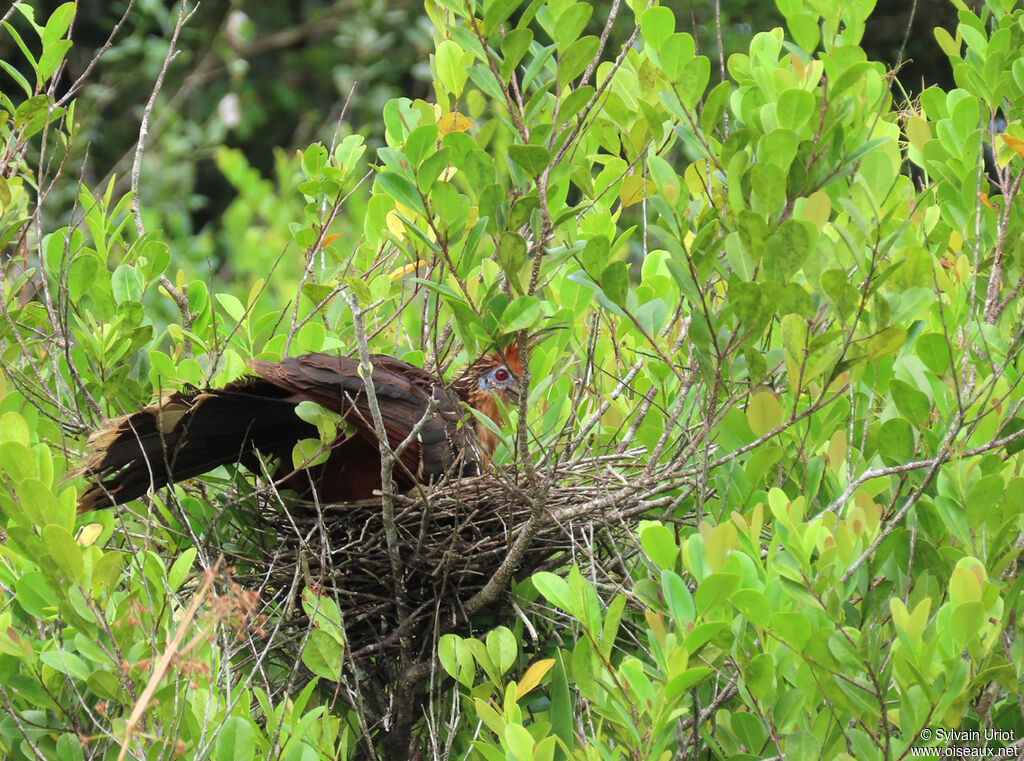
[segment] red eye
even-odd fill
[[[500,382],[503,382],[509,379],[510,375],[508,371],[504,368],[497,368],[494,374],[495,379]]]

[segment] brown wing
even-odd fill
[[[397,449],[426,415],[433,399],[433,411],[422,426],[416,439],[407,446],[400,458],[404,467],[416,480],[427,481],[438,478],[456,466],[463,448],[463,434],[459,426],[463,418],[461,404],[455,396],[447,391],[438,379],[420,368],[386,355],[371,355],[373,370],[371,377],[390,446]],[[279,362],[253,360],[249,365],[260,378],[288,392],[288,399],[296,403],[309,399],[342,415],[362,439],[376,446],[377,437],[357,358],[317,353],[287,358]],[[412,483],[402,483],[407,488]],[[399,478],[400,483],[409,479]]]
[[[339,501],[369,497],[380,487],[380,462],[378,442],[356,359],[317,353],[276,362],[254,361],[250,365],[258,377],[243,378],[220,389],[176,393],[129,416],[112,421],[89,441],[92,452],[82,468],[91,478],[78,502],[81,511],[123,503],[169,483],[198,475],[224,464],[239,462],[258,472],[261,465],[256,453],[276,457],[281,463],[276,474],[284,487],[296,489],[301,496],[309,496],[315,488],[324,500]],[[466,451],[461,401],[428,372],[391,357],[375,354],[371,376],[390,446],[397,449],[426,415],[418,437],[404,450],[394,475],[400,489],[409,489],[415,481],[431,481],[454,469],[463,474],[475,472],[476,463]],[[291,464],[291,450],[298,440],[317,436],[316,428],[295,415],[295,405],[308,399],[338,413],[355,429],[355,434],[339,435],[326,462],[295,473]]]
[[[113,420],[89,439],[90,454],[82,468],[91,477],[79,500],[79,512],[124,503],[171,482],[178,481],[205,473],[220,465],[241,461],[255,471],[260,467],[252,454],[257,451],[284,459],[290,457],[291,448],[297,440],[317,436],[316,428],[298,418],[285,391],[270,383],[251,377],[228,384],[225,388],[196,392],[176,392],[128,416]]]

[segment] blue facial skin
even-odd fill
[[[505,366],[498,366],[479,379],[479,387],[482,391],[501,394],[505,399],[517,399],[520,393],[518,377]]]

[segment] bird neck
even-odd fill
[[[490,419],[496,425],[500,427],[504,422],[493,394],[480,391],[471,401],[470,406]],[[477,438],[489,455],[493,455],[497,448],[499,441],[497,436],[480,421],[476,420],[475,433]]]
[[[480,381],[494,367],[503,363],[503,359],[497,355],[485,355],[472,364],[457,378],[451,384],[451,389],[459,399],[473,409],[489,418],[496,426],[502,426],[503,420],[497,401],[493,393],[482,389]],[[477,439],[489,454],[493,455],[499,442],[496,435],[478,420],[474,428]]]

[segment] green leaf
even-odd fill
[[[451,231],[451,235],[463,229],[468,216],[470,204],[468,198],[457,191],[453,184],[446,182],[437,182],[432,186],[430,200],[434,207],[435,217],[440,223],[441,228]]]
[[[84,560],[82,556],[82,549],[76,542],[68,530],[62,526],[51,523],[43,527],[43,538],[50,556],[61,570],[75,582],[80,583],[84,582]]]
[[[873,335],[867,342],[866,358],[869,363],[882,357],[895,352],[907,341],[907,334],[905,330],[894,326],[890,326]]]
[[[340,609],[336,601],[328,594],[306,587],[300,597],[302,608],[316,629],[324,632],[333,638],[342,647],[345,643],[344,629]]]
[[[759,627],[766,627],[771,619],[772,607],[767,597],[757,589],[747,588],[737,590],[732,597],[732,604],[749,622]]]
[[[516,232],[503,232],[499,240],[496,256],[499,265],[507,278],[520,294],[523,290],[520,278],[521,272],[526,263],[527,255],[527,246],[524,238]]]
[[[320,143],[314,143],[307,148],[302,154],[302,159],[301,164],[304,176],[311,179],[319,179],[322,174],[323,168],[327,165],[328,157],[327,149]]]
[[[8,22],[4,20],[3,25],[14,40],[31,65],[33,69],[37,68],[37,62],[30,50],[15,27]],[[23,4],[15,4],[15,6],[24,9],[31,7]]]
[[[233,295],[228,293],[216,293],[215,297],[229,317],[236,322],[241,322],[245,314],[245,308],[239,299]]]
[[[640,24],[644,40],[656,51],[660,51],[666,39],[673,34],[675,25],[675,18],[673,13],[669,8],[659,6],[648,8],[642,15]]]
[[[721,121],[732,90],[732,82],[724,81],[715,86],[710,92],[705,100],[700,117],[700,128],[706,134],[710,134],[718,125]]]
[[[330,455],[330,450],[324,447],[322,443],[319,439],[311,438],[306,438],[296,442],[292,449],[291,456],[292,465],[297,469],[308,467],[326,462]]]
[[[746,748],[760,748],[764,742],[767,733],[761,720],[756,716],[745,711],[734,711],[731,716],[731,727],[733,732]]]
[[[15,593],[16,602],[32,617],[43,620],[47,620],[55,617],[57,613],[56,603],[42,573],[38,571],[30,571],[21,575],[15,583]]]
[[[41,86],[48,82],[65,58],[72,45],[72,40],[59,40],[46,46],[39,60],[37,71],[37,82]]]
[[[21,88],[25,93],[26,97],[32,98],[33,88],[21,72],[5,60],[0,59],[0,66]]]
[[[395,146],[403,143],[409,131],[420,124],[419,114],[412,110],[410,100],[406,98],[396,98],[388,101],[385,105],[383,111],[383,116],[385,127],[385,134],[388,145]]]
[[[198,550],[194,547],[190,547],[183,552],[173,563],[167,575],[168,585],[172,591],[177,591],[184,582],[190,572]]]
[[[793,761],[815,761],[822,757],[821,743],[813,733],[808,731],[798,731],[790,733],[785,739],[784,746],[784,757]]]
[[[665,697],[670,700],[674,700],[685,694],[689,693],[693,687],[715,672],[715,669],[708,667],[693,667],[686,670],[671,679],[665,686]]]
[[[508,214],[508,228],[511,230],[518,230],[529,222],[534,211],[539,208],[539,200],[536,195],[531,194],[519,198],[512,206]]]
[[[438,0],[439,5],[446,9],[454,14],[456,18],[463,18],[467,16],[467,6],[464,2],[460,2],[457,0]]]
[[[426,156],[417,168],[417,188],[424,194],[429,193],[433,185],[439,181],[443,171],[451,163],[452,155],[452,150],[446,147]]]
[[[780,322],[780,330],[783,346],[787,360],[791,360],[798,365],[802,363],[805,355],[809,350],[809,329],[807,321],[796,314],[786,314]]]
[[[777,396],[770,391],[766,390],[752,396],[748,405],[746,415],[748,423],[755,436],[761,436],[782,424],[785,419],[785,415]]]
[[[389,196],[412,211],[421,213],[425,211],[421,198],[414,184],[405,177],[390,170],[386,170],[379,173],[377,177],[377,183]]]
[[[522,59],[533,40],[533,32],[527,28],[519,28],[507,33],[501,44],[501,51],[504,58],[500,68],[500,72],[504,81],[508,80],[512,72]]]
[[[610,254],[610,241],[603,235],[597,235],[588,240],[579,255],[580,262],[586,273],[594,275],[603,271],[607,265]]]
[[[447,38],[438,45],[435,54],[435,65],[438,78],[445,90],[457,98],[461,95],[469,74],[469,65],[472,60],[472,54],[465,51],[453,40]]]
[[[0,415],[0,442],[10,442],[17,443],[27,448],[30,443],[30,430],[28,424],[20,413],[9,411]],[[29,468],[28,472],[24,472],[20,477],[25,477],[35,474],[35,468]],[[4,466],[5,471],[13,472]],[[28,457],[31,464],[31,456],[29,452]]]
[[[626,594],[618,594],[613,599],[606,610],[601,630],[600,643],[600,649],[604,659],[609,659],[613,650],[625,608],[626,600]]]
[[[936,26],[933,31],[936,40],[940,48],[949,58],[951,62],[960,60],[961,43],[954,40],[947,30],[940,26]]]
[[[500,714],[487,702],[479,698],[474,698],[474,705],[478,718],[493,732],[500,737],[504,731],[505,723]],[[497,758],[505,761],[506,757],[504,754],[498,754]]]
[[[879,451],[891,461],[902,463],[910,461],[913,455],[914,447],[914,434],[910,423],[902,418],[891,418],[883,423],[878,430]]]
[[[503,734],[504,743],[508,748],[512,758],[516,761],[534,761],[533,747],[534,743],[533,737],[526,728],[518,724],[506,724]]]
[[[779,96],[776,108],[778,124],[781,127],[790,129],[797,133],[805,126],[816,111],[815,96],[810,92],[801,88],[791,88],[783,91]]]
[[[737,280],[729,285],[728,300],[730,306],[734,309],[744,328],[753,330],[758,332],[767,322],[772,306],[765,297],[764,288],[756,283],[747,281]]]
[[[593,12],[593,6],[586,2],[577,2],[560,14],[555,23],[553,33],[553,37],[559,52],[563,53],[570,45],[576,41],[588,22]]]
[[[694,599],[682,578],[679,574],[667,569],[661,572],[662,591],[673,619],[680,625],[692,624],[696,619],[696,608]]]
[[[944,334],[936,332],[927,332],[918,336],[915,346],[917,356],[923,361],[927,368],[940,377],[946,375],[950,368],[951,352],[949,341]]]
[[[572,88],[563,98],[559,108],[557,120],[559,125],[565,124],[576,117],[593,96],[595,92],[595,88],[589,84],[584,86]],[[577,209],[571,209],[567,212],[574,217],[577,212]],[[556,225],[560,223],[556,220]]]
[[[833,90],[831,87],[829,93],[830,97],[835,97],[864,78],[874,76],[879,76],[880,74],[876,72],[876,63],[868,61],[860,61],[849,66],[837,79]]]
[[[530,296],[521,296],[513,300],[504,311],[501,317],[503,332],[510,333],[533,327],[542,315],[541,303],[538,298]]]
[[[908,246],[899,251],[899,264],[895,266],[892,272],[892,283],[898,287],[905,288],[919,287],[931,289],[933,279],[934,257],[928,250],[920,246]],[[880,185],[873,185],[874,188]]]
[[[771,653],[761,653],[751,658],[749,662],[741,665],[741,672],[745,686],[757,700],[762,701],[773,702],[775,683],[775,665]]]
[[[511,668],[518,654],[518,649],[515,637],[507,627],[501,626],[486,633],[486,648],[492,662],[499,669],[499,674],[503,675]]]
[[[806,10],[802,10],[795,13],[787,14],[786,21],[795,42],[807,53],[812,53],[816,48],[820,37],[819,14]]]
[[[336,164],[346,176],[358,168],[358,163],[366,150],[363,137],[357,134],[347,136],[335,147],[334,154],[334,159]]]
[[[571,603],[568,583],[561,577],[549,572],[537,572],[531,578],[532,583],[543,596],[551,603],[565,612],[571,612]]]
[[[640,530],[640,540],[642,549],[658,568],[672,570],[677,566],[680,556],[680,549],[672,532],[664,524],[651,522],[643,525]]]
[[[55,9],[50,16],[46,23],[41,36],[41,41],[44,49],[61,38],[67,33],[74,15],[77,3],[73,2],[66,2]]]
[[[301,662],[316,675],[336,682],[340,679],[343,661],[344,648],[337,640],[325,631],[313,629],[301,653]]]
[[[522,90],[527,90],[539,73],[545,66],[550,57],[555,53],[555,45],[544,46],[540,51],[537,51],[532,61],[530,62],[522,76],[521,82],[520,86]]]
[[[680,101],[688,109],[693,109],[704,95],[710,78],[710,60],[704,56],[697,56],[687,62],[678,76]]]
[[[502,686],[501,676],[498,671],[484,643],[478,639],[472,638],[467,638],[462,641],[471,653],[476,663],[485,673],[489,681],[494,685],[498,687]]]
[[[370,304],[373,300],[372,292],[364,279],[353,276],[344,279],[344,284],[359,301],[362,304]],[[313,304],[319,303],[329,290],[324,293],[320,298],[314,299],[314,291],[307,291],[304,287],[303,294],[311,298]]]
[[[81,740],[76,733],[68,732],[62,732],[59,736],[56,743],[57,757],[60,761],[84,761],[84,752]]]
[[[722,572],[717,572],[709,575],[702,580],[697,589],[696,596],[696,610],[706,613],[717,606],[727,604],[731,601],[731,595],[740,586],[741,578],[738,574]]]
[[[925,428],[929,422],[931,410],[931,404],[927,395],[910,384],[898,379],[894,379],[888,384],[898,411],[909,420],[913,425],[919,429]]]
[[[490,37],[497,27],[507,19],[520,4],[520,0],[492,0],[484,13],[484,37]]]
[[[629,271],[626,262],[618,261],[611,263],[601,274],[601,289],[610,301],[620,307],[624,307],[629,287]]]
[[[572,43],[561,57],[558,66],[558,79],[560,87],[565,87],[574,79],[581,74],[596,54],[600,45],[600,40],[595,36],[589,35],[581,38]]]
[[[52,491],[38,478],[27,478],[16,484],[14,491],[24,515],[32,525],[43,526],[57,521],[58,512],[58,503]],[[34,471],[35,469],[35,458],[31,457]],[[5,449],[14,443],[9,442],[4,445]]]
[[[513,144],[508,147],[508,155],[511,160],[526,171],[532,178],[540,175],[548,165],[551,157],[549,151],[542,146]]]
[[[987,516],[993,514],[994,510],[1003,498],[1006,490],[1006,484],[1004,478],[998,474],[991,474],[980,479],[972,485],[966,499],[965,504],[968,518],[971,524],[976,526],[983,525]]]
[[[549,735],[536,744],[533,757],[534,761],[555,761],[556,758],[561,759],[565,757],[564,752],[564,748],[559,742],[559,738]]]
[[[675,33],[667,37],[664,41],[659,52],[663,69],[667,77],[674,82],[680,82],[686,65],[695,58],[696,48],[692,36],[686,33]],[[689,101],[680,91],[680,97],[685,106]],[[698,98],[689,103],[690,108],[700,96],[698,94]]]
[[[636,311],[636,315],[637,320],[649,336],[656,336],[661,329],[668,315],[668,305],[662,298],[654,298],[642,304]]]
[[[410,165],[414,167],[419,167],[422,161],[437,148],[438,133],[437,124],[430,123],[422,125],[411,131],[405,142],[405,153]]]
[[[39,654],[40,661],[60,672],[84,681],[90,675],[91,670],[84,660],[74,653],[64,649],[47,650]]]
[[[620,674],[624,676],[627,684],[638,698],[641,704],[650,706],[654,704],[656,697],[653,683],[647,675],[640,660],[628,655],[622,662],[619,668]]]
[[[786,199],[786,177],[781,167],[771,163],[757,163],[750,166],[748,174],[752,197],[761,203],[754,206],[755,211],[768,213],[774,215],[783,207]]]
[[[813,632],[810,622],[802,614],[790,611],[776,611],[772,617],[769,628],[791,649],[795,651],[801,651],[811,638]]]
[[[1024,420],[1019,417],[1014,417],[1009,420],[999,432],[997,438],[1003,438],[1014,434],[1024,429]],[[1024,450],[1024,436],[1011,442],[1006,445],[1006,450],[1007,454],[1012,455]]]
[[[852,318],[860,300],[859,292],[850,282],[849,276],[845,270],[837,269],[830,269],[821,274],[821,286],[843,320],[848,321]]]
[[[16,129],[26,125],[34,119],[46,113],[51,105],[46,95],[39,95],[30,98],[19,105],[16,110],[14,116],[14,122]]]
[[[256,757],[255,734],[251,721],[240,716],[230,716],[218,730],[214,753],[214,757],[219,761],[231,761]]]
[[[467,687],[472,687],[475,675],[475,664],[472,654],[463,638],[453,634],[446,634],[441,637],[438,644],[438,658],[444,670],[461,684]]]
[[[556,655],[556,662],[551,671],[550,696],[551,701],[550,718],[553,733],[562,741],[566,748],[574,748],[574,714],[572,697],[569,688],[564,661],[566,651],[559,649]],[[563,759],[567,758],[560,748],[556,753],[556,758]]]

